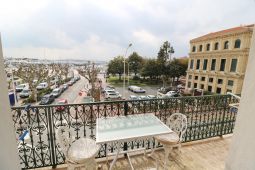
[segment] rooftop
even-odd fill
[[[236,32],[241,32],[250,31],[252,32],[254,25],[255,24],[252,24],[248,25],[243,25],[236,27],[223,30],[215,32],[210,33],[193,39],[189,42],[194,42],[204,40],[211,38],[213,38],[224,35],[229,34]]]

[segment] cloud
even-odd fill
[[[122,1],[110,0],[106,1],[102,0],[77,0],[73,1],[67,0],[47,0],[41,1],[27,0],[21,1],[15,0],[1,1],[0,12],[0,29],[2,37],[4,56],[23,57],[39,57],[44,58],[44,52],[46,48],[46,57],[66,58],[102,60],[107,60],[119,55],[123,55],[128,44],[132,43],[133,45],[128,52],[137,51],[141,56],[156,57],[158,50],[163,42],[169,40],[176,50],[174,56],[178,57],[187,55],[189,50],[189,40],[207,33],[240,25],[254,23],[255,10],[255,0],[249,0],[245,1],[239,0],[216,0],[212,1],[196,0],[181,0],[177,1],[171,0],[141,0],[137,1],[133,0]]]

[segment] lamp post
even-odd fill
[[[128,48],[132,46],[132,43],[130,43],[126,49],[126,51],[124,57],[124,68],[123,81],[123,97],[125,100],[125,60],[127,52],[128,49],[130,49]]]

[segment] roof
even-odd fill
[[[254,26],[254,24],[249,24],[251,25],[243,25],[236,27],[232,28],[219,31],[210,33],[199,37],[195,38],[190,41],[191,42],[202,40],[205,40],[206,39],[215,37],[220,36],[227,34],[229,34],[235,32],[243,32],[248,30],[252,31]]]

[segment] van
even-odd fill
[[[38,90],[40,90],[48,88],[48,83],[44,82],[42,83],[41,83],[35,88]]]

